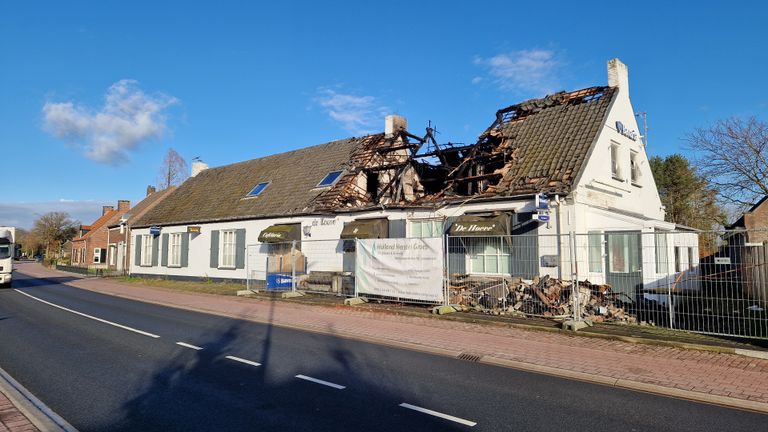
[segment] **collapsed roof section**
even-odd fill
[[[532,99],[497,111],[495,121],[480,136],[476,144],[459,150],[458,163],[449,164],[444,191],[427,199],[446,199],[476,195],[489,196],[512,196],[542,192],[566,194],[570,192],[573,182],[586,161],[590,149],[604,123],[609,108],[616,92],[612,87],[592,87],[572,92],[561,92],[538,99]],[[458,152],[449,148],[450,154]]]
[[[499,110],[493,123],[480,136],[477,142],[471,145],[439,144],[435,141],[432,128],[428,128],[425,137],[418,137],[403,130],[393,138],[372,141],[358,148],[341,183],[345,185],[317,199],[322,208],[337,211],[381,205],[432,207],[441,203],[475,197],[514,196],[541,192],[567,194],[588,156],[589,150],[599,133],[616,92],[613,87],[591,87],[573,92],[561,92],[538,99],[533,99]]]

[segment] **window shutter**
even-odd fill
[[[142,236],[140,235],[136,235],[134,244],[135,250],[135,263],[136,267],[141,265],[141,260],[142,240]]]
[[[235,233],[235,265],[236,269],[245,269],[245,229],[237,229]]]
[[[151,265],[154,266],[158,266],[159,245],[160,241],[159,236],[153,236],[152,239],[152,260]]]
[[[210,261],[210,268],[218,268],[219,252],[219,231],[214,229],[211,233]]]
[[[169,247],[169,234],[165,233],[166,234],[162,234],[162,254],[161,265],[165,267],[169,266],[168,265]]]
[[[183,233],[181,237],[181,248],[180,267],[188,267],[188,263],[189,243],[190,233]]]

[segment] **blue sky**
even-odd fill
[[[495,110],[532,97],[606,83],[606,60],[617,56],[630,67],[630,91],[635,110],[649,113],[649,155],[663,155],[684,150],[683,137],[693,129],[730,116],[768,117],[767,6],[761,2],[545,2],[384,2],[143,2],[89,2],[3,2],[0,6],[0,137],[4,178],[11,182],[0,199],[0,223],[29,227],[37,214],[61,209],[88,224],[99,215],[100,206],[126,198],[138,203],[149,184],[154,184],[164,153],[172,146],[189,161],[198,155],[212,167],[383,129],[383,115],[394,112],[408,117],[411,132],[421,135],[429,119],[438,126],[438,141],[471,142],[492,121]]]

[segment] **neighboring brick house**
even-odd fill
[[[738,243],[763,243],[768,241],[768,196],[765,196],[748,210],[735,222],[725,228],[739,233],[744,238]]]
[[[108,230],[108,240],[106,260],[107,266],[110,270],[121,272],[127,271],[129,266],[126,257],[130,256],[130,244],[125,240],[130,237],[130,232],[133,222],[160,203],[163,199],[177,188],[172,186],[158,192],[154,186],[147,186],[146,197],[116,220],[113,219],[107,226]]]
[[[121,216],[129,210],[130,206],[130,201],[124,200],[118,200],[117,210],[112,206],[103,206],[102,210],[102,214],[92,225],[81,225],[79,233],[77,237],[71,240],[71,259],[73,265],[84,267],[105,268],[106,264],[108,241],[109,232],[107,228],[110,224],[119,220]]]

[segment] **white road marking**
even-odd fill
[[[261,364],[254,361],[252,361],[245,359],[233,356],[226,356],[225,358],[235,361],[239,362],[253,366],[261,366]]]
[[[406,403],[401,403],[399,406],[438,417],[472,427],[478,423],[464,419],[446,414],[424,408],[413,405]]]
[[[154,338],[160,338],[160,336],[113,322],[77,311],[52,303],[14,288],[14,291],[33,299],[53,307],[78,315],[120,328],[126,330],[134,332],[142,335]]]
[[[345,389],[345,386],[342,386],[337,384],[322,380],[303,375],[297,375],[294,377],[301,379],[327,386],[337,389]]]
[[[189,344],[182,342],[176,342],[177,345],[195,350],[202,350],[203,348],[198,346]]]

